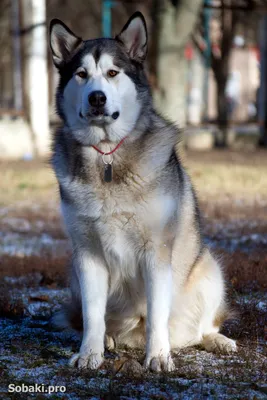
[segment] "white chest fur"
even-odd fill
[[[162,192],[157,188],[152,191],[146,191],[142,188],[142,195],[139,194],[140,189],[126,185],[114,185],[110,184],[98,186],[93,183],[84,184],[77,181],[65,181],[60,183],[70,195],[71,202],[67,203],[62,200],[62,211],[67,229],[75,246],[90,246],[91,239],[100,241],[110,274],[110,291],[115,292],[122,287],[121,282],[132,282],[129,289],[136,293],[140,288],[140,272],[138,266],[138,258],[148,240],[158,244],[163,240],[162,234],[166,225],[174,214],[177,206],[176,201],[170,194]]]

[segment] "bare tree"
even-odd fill
[[[155,23],[154,27],[155,53],[155,67],[156,83],[155,98],[157,107],[168,117],[179,124],[180,126],[184,126],[186,121],[186,93],[187,67],[188,63],[184,55],[185,47],[189,40],[196,24],[203,1],[204,0],[154,0],[154,19]]]
[[[9,0],[0,0],[0,37],[1,53],[2,53],[0,61],[0,109],[6,109],[13,108],[13,89],[12,74],[12,70],[10,66],[12,62],[12,43],[10,39],[11,23],[10,13],[11,5]]]
[[[224,148],[227,144],[228,126],[228,103],[226,93],[226,86],[229,74],[230,58],[233,45],[233,39],[235,35],[238,18],[238,11],[234,11],[227,9],[221,9],[221,34],[220,47],[211,53],[211,68],[212,68],[217,86],[217,103],[218,125],[222,135],[222,139],[220,143]]]

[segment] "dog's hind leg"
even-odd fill
[[[198,283],[200,292],[197,298],[201,299],[203,313],[200,320],[200,327],[201,339],[200,344],[208,351],[215,352],[228,353],[236,351],[237,347],[235,341],[219,333],[219,330],[222,324],[229,316],[228,308],[224,301],[225,293],[224,282],[220,265],[212,256],[209,251],[206,251],[203,256],[202,260],[200,261],[196,275],[199,275],[201,278]]]
[[[202,343],[201,343],[205,350],[211,352],[217,352],[226,354],[237,351],[237,347],[235,341],[219,333],[212,333],[204,335],[203,336]]]
[[[192,344],[198,344],[204,347],[208,351],[226,353],[236,351],[237,347],[235,341],[230,339],[219,333],[220,328],[225,320],[229,317],[230,313],[224,299],[225,293],[224,281],[220,264],[214,258],[210,253],[208,249],[205,249],[202,255],[194,267],[189,276],[185,288],[185,297],[183,301],[179,297],[176,304],[187,304],[181,310],[177,317],[178,323],[174,324],[176,329],[172,328],[172,346],[182,347]],[[177,329],[181,320],[185,324]],[[174,333],[178,331],[178,338]],[[188,343],[185,341],[188,337]]]

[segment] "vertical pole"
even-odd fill
[[[205,7],[210,5],[210,0],[205,0],[204,7],[204,39],[205,37],[206,47],[204,53],[205,65],[204,86],[203,90],[204,106],[204,120],[208,120],[208,101],[209,81],[209,73],[210,67],[211,51],[210,30],[210,21],[211,13],[210,9],[206,8]]]
[[[20,31],[20,19],[19,4],[18,0],[12,0],[11,5],[11,15],[12,33],[13,55],[13,94],[14,92],[13,104],[16,111],[21,111],[23,107],[22,92],[22,85],[21,62],[21,54]]]
[[[111,14],[111,9],[113,5],[113,2],[109,0],[102,0],[102,31],[103,37],[107,37],[107,38],[111,37],[112,33]]]

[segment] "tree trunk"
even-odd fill
[[[46,17],[46,0],[24,0],[21,2],[22,8],[22,27],[26,32],[23,38],[24,46],[24,87],[27,88],[25,100],[27,115],[32,133],[33,143],[35,153],[39,156],[48,156],[50,149],[49,120],[48,93],[47,49],[47,37],[45,21]]]
[[[182,0],[178,1],[170,0],[155,0],[156,28],[156,51],[157,55],[156,60],[156,88],[154,92],[155,102],[157,109],[171,120],[177,123],[182,127],[186,124],[186,99],[187,97],[186,90],[188,63],[184,55],[185,46],[187,43],[194,28],[202,4],[202,0]]]
[[[259,95],[257,99],[258,117],[260,127],[260,131],[259,146],[267,147],[267,109],[266,105],[267,95],[267,45],[266,41],[267,27],[267,15],[263,15],[260,26],[260,50],[261,54],[260,61],[260,72],[261,70],[260,78],[260,82]]]
[[[211,64],[214,74],[217,86],[217,118],[219,133],[216,144],[220,147],[226,147],[228,144],[229,122],[229,116],[226,92],[226,86],[228,78],[233,39],[238,19],[238,13],[228,10],[222,9],[221,21],[222,25],[221,52],[221,56],[218,58],[212,55]],[[227,5],[233,4],[232,0],[223,1]]]
[[[226,92],[227,76],[228,75],[224,75],[224,76],[217,77],[216,81],[217,87],[217,100],[218,126],[220,134],[218,138],[217,139],[217,145],[220,147],[226,147],[228,142],[227,138],[228,134],[228,108]]]

